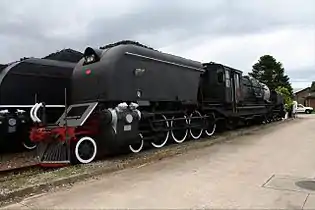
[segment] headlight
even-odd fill
[[[93,53],[92,55],[86,56],[85,59],[86,63],[91,63],[95,61],[95,56]]]
[[[8,124],[11,126],[15,126],[16,124],[16,119],[12,118],[8,120]]]
[[[103,50],[99,49],[94,49],[90,47],[87,47],[84,52],[84,57],[85,61],[84,65],[91,64],[89,63],[94,63],[99,61],[102,55]]]
[[[126,117],[126,119],[127,123],[131,123],[133,120],[133,116],[131,114],[127,114]]]

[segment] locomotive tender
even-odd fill
[[[239,122],[252,123],[262,123],[282,119],[284,112],[283,100],[281,96],[256,80],[247,76],[243,76],[241,71],[232,68],[224,65],[211,62],[205,63],[190,60],[133,44],[120,44],[103,50],[90,48],[86,48],[83,59],[78,62],[72,74],[71,87],[71,98],[66,102],[70,105],[53,126],[45,124],[34,126],[30,136],[31,140],[38,143],[40,163],[46,166],[54,166],[67,163],[89,163],[107,153],[118,152],[127,149],[134,153],[140,152],[146,144],[156,148],[164,147],[168,142],[181,143],[189,139],[197,140],[204,135],[209,137],[213,135],[218,124],[222,123],[232,130]]]
[[[34,58],[29,58],[21,61],[11,63],[3,68],[0,73],[0,126],[1,134],[0,139],[1,149],[7,150],[8,147],[16,148],[15,145],[24,147],[24,149],[31,150],[36,148],[36,144],[29,139],[29,133],[30,129],[33,124],[32,120],[38,121],[34,117],[32,108],[37,101],[45,102],[47,104],[46,117],[47,122],[51,123],[55,122],[64,111],[64,93],[70,82],[71,75],[76,63],[46,59]],[[31,114],[29,115],[30,110],[32,110]]]

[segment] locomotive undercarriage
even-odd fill
[[[170,143],[175,143],[179,144],[191,139],[195,140],[199,139],[204,135],[209,137],[213,135],[216,129],[216,122],[215,117],[213,112],[209,116],[201,113],[198,109],[188,112],[182,111],[154,112],[148,113],[153,117],[148,117],[146,120],[142,121],[140,127],[143,127],[140,131],[142,138],[141,142],[138,147],[135,145],[129,145],[130,150],[135,153],[140,152],[143,148],[146,143],[150,146],[154,148],[161,148]]]
[[[214,113],[210,113],[206,115],[196,109],[191,111],[158,111],[154,112],[150,111],[145,111],[141,112],[141,120],[135,127],[139,126],[137,137],[129,141],[114,147],[104,142],[113,137],[107,134],[113,131],[112,127],[109,129],[103,126],[104,123],[99,111],[93,111],[87,118],[85,122],[80,125],[73,126],[73,122],[69,119],[67,125],[60,123],[60,119],[58,125],[50,126],[35,127],[31,133],[31,139],[38,143],[38,155],[40,163],[46,167],[48,163],[52,166],[62,163],[88,163],[99,157],[109,153],[118,152],[128,149],[131,153],[137,153],[144,149],[146,145],[155,148],[161,148],[170,143],[181,143],[189,139],[200,139],[203,135],[209,137],[213,135],[216,129],[216,122]],[[106,131],[102,135],[102,130]]]
[[[38,143],[38,155],[40,163],[45,166],[59,166],[60,164],[79,163],[84,164],[89,163],[96,159],[108,154],[117,153],[128,150],[133,153],[139,153],[147,147],[156,148],[161,148],[171,143],[179,144],[189,140],[197,140],[203,137],[210,137],[215,133],[218,123],[223,123],[226,129],[234,129],[243,122],[247,126],[253,124],[261,124],[268,123],[282,119],[280,109],[278,110],[271,107],[267,107],[260,112],[255,111],[255,115],[253,115],[253,110],[242,108],[238,113],[230,114],[217,107],[206,108],[188,107],[177,108],[170,111],[148,109],[140,111],[137,109],[132,110],[135,112],[134,118],[139,115],[139,121],[132,125],[135,129],[133,133],[134,139],[127,136],[116,138],[119,133],[127,133],[131,131],[113,129],[113,120],[108,111],[102,113],[102,109],[96,109],[97,104],[94,104],[92,108],[84,110],[91,113],[74,118],[80,123],[74,123],[72,119],[62,121],[66,116],[62,116],[59,120],[59,124],[54,126],[47,126],[43,128],[34,128],[32,133],[33,135],[32,139]],[[122,122],[125,129],[128,123]],[[126,137],[127,141],[122,139]]]

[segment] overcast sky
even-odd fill
[[[13,61],[25,56],[41,57],[64,48],[71,48],[81,51],[87,46],[97,47],[125,39],[130,39],[169,53],[200,61],[211,61],[220,62],[238,68],[246,73],[251,70],[252,65],[264,54],[270,54],[283,63],[287,73],[290,77],[294,88],[307,87],[315,77],[315,0],[307,0],[194,0],[84,0],[0,0],[1,17],[0,22],[0,63],[5,63]]]

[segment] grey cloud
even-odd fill
[[[182,4],[178,1],[155,1],[143,8],[142,11],[133,11],[133,12],[121,17],[109,19],[102,19],[96,18],[90,22],[90,24],[86,30],[91,32],[88,37],[100,43],[106,43],[107,40],[111,41],[128,38],[135,38],[140,35],[148,34],[155,38],[152,39],[151,44],[160,47],[163,42],[164,41],[154,36],[163,30],[165,33],[169,32],[169,37],[173,37],[175,39],[192,34],[197,35],[203,28],[199,25],[204,23],[208,18],[204,15],[208,12],[210,15],[218,16],[213,18],[214,21],[219,18],[219,11],[214,8],[205,9],[203,8],[189,8],[189,4]],[[218,4],[214,1],[211,3],[219,6],[224,3]],[[160,44],[155,44],[157,42]]]
[[[26,40],[40,40],[44,39],[45,32],[43,31],[45,28],[38,24],[32,25],[32,19],[26,18],[22,20],[24,21],[15,21],[9,20],[6,22],[0,22],[1,36],[7,36],[11,38],[18,38]]]
[[[315,10],[309,8],[315,8],[315,3],[309,0],[308,5],[301,1],[300,5],[294,5],[286,4],[281,5],[283,8],[288,7],[287,12],[282,12],[281,16],[276,16],[279,12],[279,8],[273,8],[272,5],[268,6],[268,1],[260,2],[239,0],[241,1],[202,1],[197,8],[192,1],[183,3],[179,1],[155,1],[155,3],[149,4],[140,11],[136,11],[121,17],[109,19],[95,18],[86,29],[91,33],[87,36],[99,44],[127,38],[135,38],[142,34],[149,34],[149,40],[144,40],[154,46],[163,47],[176,40],[183,40],[193,36],[200,36],[206,34],[211,38],[218,36],[233,36],[264,31],[272,30],[278,27],[299,26],[312,25],[315,15]],[[157,36],[154,35],[160,31],[169,31],[169,43],[166,43]],[[299,10],[291,7],[293,6],[300,6]]]
[[[84,1],[68,1],[56,0],[47,2],[40,0],[25,1],[1,0],[0,7],[4,8],[0,22],[0,43],[7,42],[0,45],[2,55],[0,62],[5,62],[25,56],[43,56],[58,49],[71,47],[82,51],[86,45],[99,46],[123,39],[134,39],[156,48],[166,47],[174,42],[182,41],[201,36],[206,36],[210,39],[214,39],[219,36],[237,36],[250,33],[258,33],[262,31],[269,31],[279,27],[300,26],[312,26],[315,15],[315,2],[311,0],[291,2],[278,1],[226,0],[213,0],[185,1],[177,0],[167,1],[145,0],[135,0],[114,2],[123,4],[113,10],[109,2],[93,0],[95,4],[81,3]],[[133,6],[127,9],[128,3],[132,2]],[[10,51],[9,54],[2,53]],[[124,15],[114,15],[120,13]],[[71,29],[75,25],[79,26]]]
[[[307,67],[299,69],[291,69],[291,70],[286,72],[293,82],[303,82],[312,83],[310,82],[315,81],[315,66],[309,66],[311,67]]]

